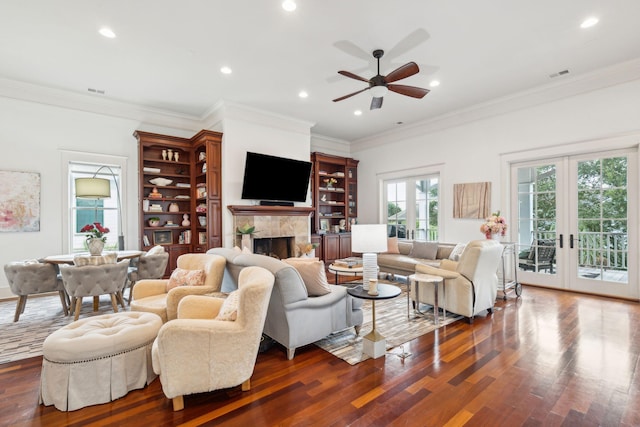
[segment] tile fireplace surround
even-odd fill
[[[259,239],[285,237],[294,237],[294,245],[306,243],[310,241],[310,216],[313,211],[312,207],[261,206],[244,205],[231,205],[227,207],[233,215],[233,230],[245,225],[254,226],[256,230],[252,236],[252,248],[254,237]],[[234,241],[234,245],[241,246],[241,235],[236,235]]]

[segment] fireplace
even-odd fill
[[[295,237],[274,237],[272,238],[253,238],[253,252],[255,253],[273,257],[279,259],[284,259],[296,256]]]
[[[273,256],[281,259],[298,256],[297,251],[297,245],[309,242],[311,233],[310,216],[313,211],[313,207],[296,207],[245,205],[231,205],[227,207],[233,215],[233,231],[240,227],[249,226],[255,227],[255,231],[251,236],[251,243],[249,247],[253,248],[253,252]],[[241,235],[236,234],[233,245],[241,247]]]

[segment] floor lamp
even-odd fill
[[[110,180],[102,178],[96,178],[97,174],[103,169],[107,169],[113,177],[115,183],[117,196],[118,220],[118,228],[119,232],[118,241],[118,250],[124,250],[124,239],[122,221],[122,212],[120,200],[120,194],[118,182],[112,169],[108,166],[101,166],[94,174],[92,178],[78,178],[75,180],[76,198],[89,199],[103,199],[111,197]]]
[[[378,275],[377,254],[378,253],[387,251],[387,224],[356,224],[351,227],[352,247],[353,252],[362,253],[363,263],[363,289],[369,291],[369,279],[377,279]]]

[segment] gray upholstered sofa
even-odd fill
[[[228,292],[237,289],[238,277],[241,270],[249,266],[259,266],[265,268],[275,275],[275,281],[270,300],[263,333],[284,346],[287,350],[287,359],[293,359],[296,348],[315,342],[334,332],[355,326],[357,333],[363,322],[362,300],[356,299],[347,294],[345,286],[329,285],[332,291],[326,295],[309,297],[301,276],[295,268],[284,262],[268,256],[242,253],[232,249],[222,248],[212,248],[207,253],[221,255],[227,259],[221,291]]]
[[[412,250],[414,245],[414,241],[406,241],[398,240],[398,247],[399,253],[378,253],[377,260],[380,272],[392,275],[408,276],[415,273],[417,264],[421,264],[439,267],[441,260],[450,258],[456,245],[455,243],[423,242],[419,244],[426,243],[432,245],[437,246],[434,257],[425,258],[418,256],[412,256]],[[456,258],[460,254],[454,254]]]

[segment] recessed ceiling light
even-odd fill
[[[99,33],[103,36],[109,38],[115,38],[116,36],[116,35],[113,31],[113,30],[107,27],[103,27],[99,29]]]
[[[227,66],[223,66],[222,68],[221,66],[220,72],[224,74],[230,74],[232,73],[232,69],[231,68]]]
[[[295,1],[291,0],[284,0],[282,4],[282,8],[286,11],[290,12],[294,11],[297,7]]]
[[[440,81],[436,80],[434,80],[429,83],[430,88],[431,87],[436,87],[440,85]]]
[[[308,97],[308,93],[306,91],[303,91],[299,92],[298,96],[301,98],[306,98]]]
[[[362,114],[362,111],[360,110],[355,110],[354,113],[354,115],[359,116],[363,115]]]
[[[589,28],[595,25],[599,22],[599,19],[595,17],[590,17],[586,19],[581,23],[580,27],[584,29],[587,28]]]

